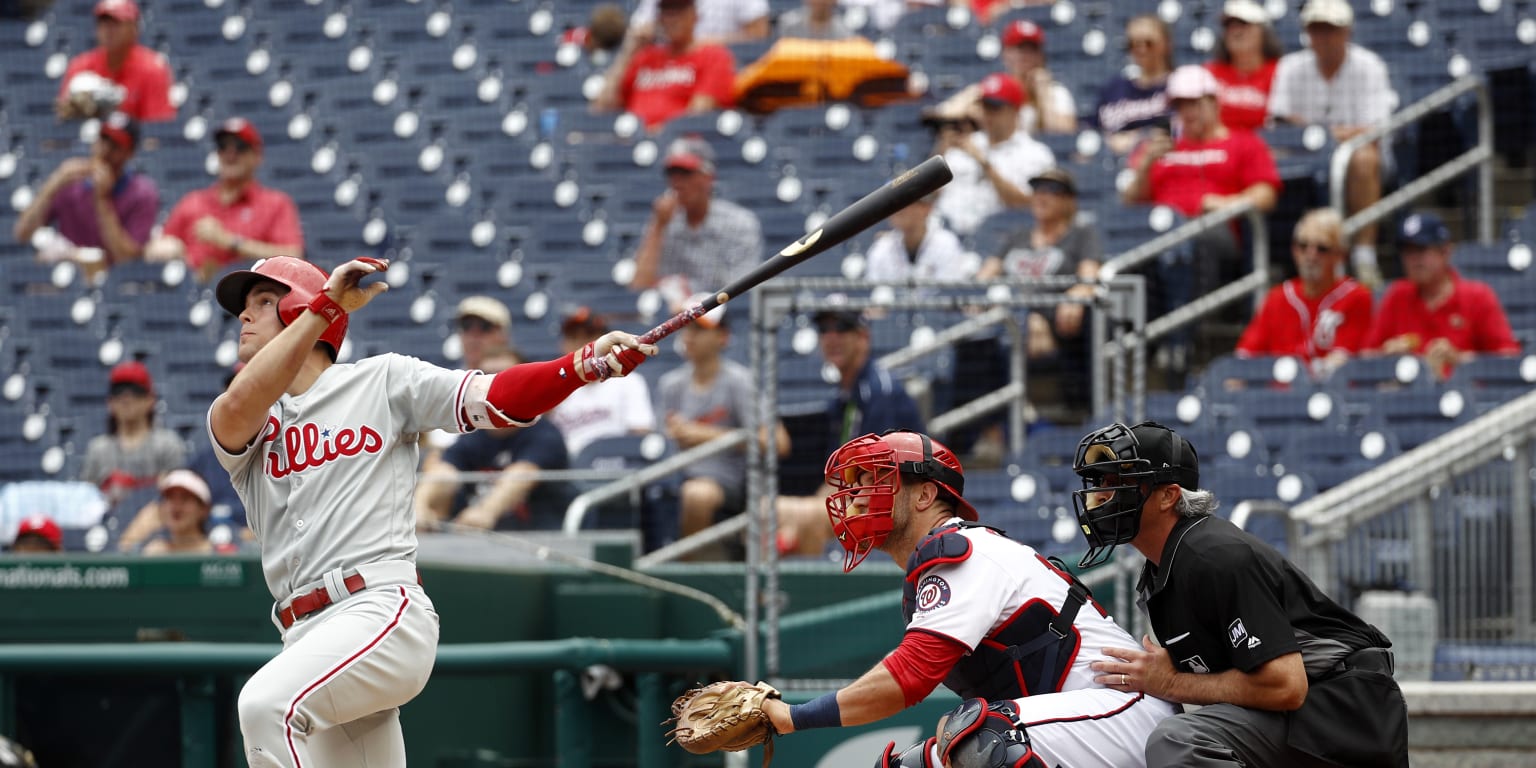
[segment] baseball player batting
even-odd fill
[[[264,575],[275,602],[271,615],[282,636],[283,650],[251,677],[238,698],[239,720],[251,768],[404,766],[407,758],[397,709],[420,693],[430,676],[439,636],[438,616],[418,580],[412,500],[418,459],[417,434],[437,428],[457,431],[527,425],[583,384],[625,374],[657,350],[625,332],[610,332],[576,352],[550,361],[517,365],[493,376],[476,371],[448,370],[399,354],[378,355],[349,365],[335,363],[351,314],[388,288],[383,282],[361,287],[359,280],[388,267],[383,261],[359,257],[330,274],[304,260],[284,257],[264,260],[222,278],[215,289],[220,305],[240,319],[239,358],[247,364],[211,406],[207,423],[220,462],[229,473],[261,548]]]

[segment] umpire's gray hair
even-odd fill
[[[1192,490],[1180,487],[1180,497],[1174,508],[1180,517],[1198,517],[1209,516],[1218,509],[1220,502],[1210,490]]]

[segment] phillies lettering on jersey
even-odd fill
[[[281,428],[276,418],[269,416],[267,433],[261,441],[275,443],[267,452],[266,473],[272,479],[280,479],[290,474],[319,466],[342,457],[350,457],[362,452],[378,454],[384,445],[383,437],[368,424],[356,429],[308,423]],[[281,431],[282,441],[276,440]]]
[[[680,86],[692,86],[696,78],[696,73],[693,65],[669,65],[662,68],[641,70],[636,74],[635,87],[642,90]]]

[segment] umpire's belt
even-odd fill
[[[365,565],[352,569],[335,569],[326,573],[321,580],[296,590],[294,596],[278,605],[276,616],[283,629],[288,629],[297,621],[318,612],[348,596],[371,586],[382,586],[394,583],[403,584],[413,583],[420,584],[420,577],[414,564],[404,561],[387,561]]]
[[[1335,666],[1325,677],[1331,677],[1348,670],[1360,670],[1376,672],[1391,676],[1394,672],[1394,658],[1390,650],[1376,647],[1369,647],[1352,653],[1339,662]]]

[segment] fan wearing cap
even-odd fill
[[[594,102],[596,109],[623,110],[638,116],[648,129],[656,130],[668,120],[686,114],[695,114],[731,106],[734,98],[735,61],[728,48],[696,38],[695,27],[699,14],[692,0],[659,0],[656,15],[661,40],[651,43],[646,32],[650,25],[632,20],[630,35],[606,73],[603,89]]]
[[[1373,52],[1351,41],[1354,13],[1349,0],[1309,0],[1299,14],[1310,45],[1282,57],[1276,69],[1269,105],[1269,114],[1277,121],[1304,125],[1317,124],[1329,127],[1337,141],[1345,141],[1388,119],[1397,102],[1385,62]],[[1345,178],[1346,212],[1358,212],[1381,198],[1383,165],[1390,158],[1374,142],[1359,148],[1351,157]],[[1358,278],[1372,288],[1380,286],[1381,276],[1375,249],[1378,232],[1374,221],[1357,231],[1350,257]]]
[[[178,469],[169,473],[158,482],[160,497],[153,505],[161,527],[144,542],[140,552],[145,555],[188,554],[211,554],[215,550],[208,536],[207,527],[211,509],[211,492],[206,482],[190,469]]]
[[[1227,0],[1222,9],[1222,31],[1216,42],[1215,57],[1205,64],[1221,85],[1219,99],[1222,123],[1232,130],[1254,131],[1263,128],[1268,117],[1268,102],[1276,68],[1283,51],[1279,37],[1270,22],[1268,13],[1257,0]]]
[[[1098,128],[1106,137],[1106,144],[1117,156],[1126,154],[1145,138],[1150,129],[1166,128],[1169,118],[1169,110],[1164,92],[1165,84],[1174,67],[1171,27],[1155,14],[1132,16],[1126,23],[1126,49],[1133,65],[1114,76],[1101,88],[1094,116]]]
[[[1338,605],[1278,551],[1215,513],[1220,503],[1210,490],[1201,490],[1197,450],[1183,436],[1154,421],[1133,425],[1113,424],[1089,433],[1080,441],[1072,464],[1084,487],[1072,494],[1077,517],[1091,547],[1079,567],[1093,567],[1108,560],[1117,546],[1130,543],[1146,560],[1136,588],[1138,600],[1158,640],[1143,635],[1140,647],[1106,647],[1092,666],[1095,681],[1116,690],[1201,707],[1163,720],[1145,742],[1148,768],[1207,768],[1247,766],[1348,766],[1352,768],[1407,768],[1407,707],[1392,674],[1391,642],[1381,631]]]
[[[1070,89],[1054,77],[1046,65],[1046,43],[1044,29],[1030,20],[1018,19],[1005,26],[1001,35],[1002,59],[1006,72],[1024,88],[1026,98],[1020,109],[1020,124],[1022,129],[1032,135],[1043,133],[1071,133],[1077,130],[1077,108]]]
[[[149,257],[154,260],[183,259],[205,282],[220,270],[241,262],[284,256],[304,258],[304,238],[296,205],[288,194],[262,185],[255,178],[263,159],[263,140],[255,126],[243,118],[231,117],[222,123],[214,133],[218,164],[217,180],[209,187],[189,192],[176,203],[163,227],[163,236],[151,245]]]
[[[577,458],[593,442],[604,438],[651,433],[658,428],[649,385],[644,373],[638,372],[629,376],[579,388],[547,414],[550,421],[560,430],[572,459]],[[560,328],[560,343],[563,351],[573,352],[609,331],[607,319],[589,307],[579,306],[565,311]]]
[[[1522,347],[1514,337],[1505,312],[1495,291],[1486,283],[1461,277],[1451,263],[1453,252],[1449,229],[1439,217],[1430,213],[1412,213],[1403,219],[1397,231],[1397,244],[1406,277],[1393,281],[1385,292],[1364,345],[1375,354],[1423,354],[1431,369],[1445,377],[1454,366],[1480,354],[1518,355]]]
[[[140,10],[134,0],[99,0],[94,9],[96,47],[71,59],[61,80],[60,90],[55,103],[55,111],[62,120],[96,116],[71,97],[71,84],[77,74],[88,72],[101,76],[123,87],[125,96],[116,109],[137,120],[146,121],[170,120],[176,118],[177,110],[170,100],[171,70],[163,55],[138,42],[140,33]]]
[[[1275,207],[1281,182],[1272,156],[1266,144],[1253,132],[1231,131],[1221,123],[1217,97],[1221,86],[1205,67],[1191,65],[1178,68],[1168,79],[1166,94],[1177,120],[1178,139],[1158,130],[1127,160],[1135,174],[1121,195],[1127,204],[1164,204],[1192,218],[1241,201],[1251,202],[1258,211],[1267,213]],[[1195,290],[1201,295],[1235,278],[1242,268],[1235,227],[1220,227],[1206,232],[1195,241]]]
[[[62,258],[86,260],[82,248],[100,249],[105,266],[141,257],[160,208],[158,185],[148,176],[127,167],[138,146],[139,124],[119,111],[102,120],[90,157],[67,158],[53,171],[14,224],[13,235],[20,243],[31,243],[39,228],[50,225],[65,242],[44,244],[38,254],[45,259]]]
[[[942,126],[936,135],[934,152],[943,155],[953,172],[954,179],[941,190],[936,209],[954,232],[962,236],[970,235],[984,218],[1006,208],[1022,208],[1030,203],[1028,179],[1056,163],[1051,150],[1031,137],[1020,126],[1019,108],[1025,103],[1025,91],[1014,78],[1004,73],[992,73],[980,82],[977,97],[979,131],[964,131],[952,126]]]
[[[678,311],[688,296],[699,291],[718,289],[753,268],[763,257],[764,246],[760,221],[754,213],[731,201],[714,196],[715,174],[715,153],[709,142],[696,136],[684,136],[671,142],[662,163],[668,188],[653,201],[651,218],[634,256],[635,271],[629,287],[635,291],[659,288],[672,311]]]
[[[759,399],[751,373],[745,366],[724,356],[731,337],[727,305],[720,305],[683,328],[680,348],[685,364],[662,375],[657,387],[657,409],[663,417],[665,432],[682,450],[692,448],[754,423]],[[678,533],[684,538],[746,510],[747,475],[744,446],[729,452],[710,456],[686,466],[678,500]],[[775,437],[779,456],[789,455],[789,435],[781,424]],[[767,448],[767,429],[759,430],[763,449]],[[702,301],[703,294],[690,298],[690,304]],[[726,546],[726,550],[738,555],[739,547]],[[705,559],[696,550],[693,559]]]
[[[185,445],[176,432],[154,426],[155,394],[150,372],[143,363],[132,361],[116,365],[109,374],[107,404],[108,420],[106,433],[92,438],[87,445],[80,479],[99,487],[114,501],[132,490],[153,485],[163,474],[184,464]]]
[[[1101,648],[1133,642],[1078,581],[1032,548],[979,521],[979,511],[965,498],[966,476],[958,457],[937,439],[908,429],[854,437],[831,452],[822,474],[831,489],[822,513],[835,531],[844,571],[851,571],[879,551],[904,570],[902,608],[905,629],[897,646],[853,683],[800,705],[771,699],[763,706],[778,733],[864,724],[883,720],[928,698],[942,684],[965,701],[939,721],[938,736],[907,746],[890,743],[876,761],[877,768],[927,768],[940,765],[973,768],[1139,768],[1148,733],[1174,709],[1166,702],[1135,692],[1113,689],[1096,679],[1089,665],[1107,658]]]
[[[1077,219],[1078,201],[1075,180],[1069,172],[1059,167],[1048,169],[1031,179],[1033,225],[1010,233],[997,253],[986,257],[977,275],[978,281],[1005,278],[1016,280],[1056,275],[1074,275],[1082,282],[1066,290],[1067,295],[1084,298],[1095,295],[1094,286],[1103,257],[1101,240],[1096,228]],[[1087,336],[1084,332],[1084,304],[1066,303],[1057,305],[1049,316],[1033,311],[1028,316],[1028,349],[1031,360],[1055,360],[1065,378],[1062,389],[1070,404],[1082,404],[1088,391]]]
[[[921,285],[939,282],[962,282],[972,279],[968,265],[973,265],[958,237],[932,215],[939,194],[935,192],[917,200],[890,216],[891,228],[878,233],[868,249],[864,279],[877,282],[903,282]]]
[[[462,364],[465,369],[482,370],[483,357],[489,352],[509,347],[512,320],[510,311],[502,302],[489,296],[476,295],[464,298],[457,306],[455,325],[462,350]]]
[[[54,553],[62,551],[62,531],[56,522],[46,515],[34,514],[23,519],[19,525],[10,544],[9,551],[18,554],[35,554]]]

